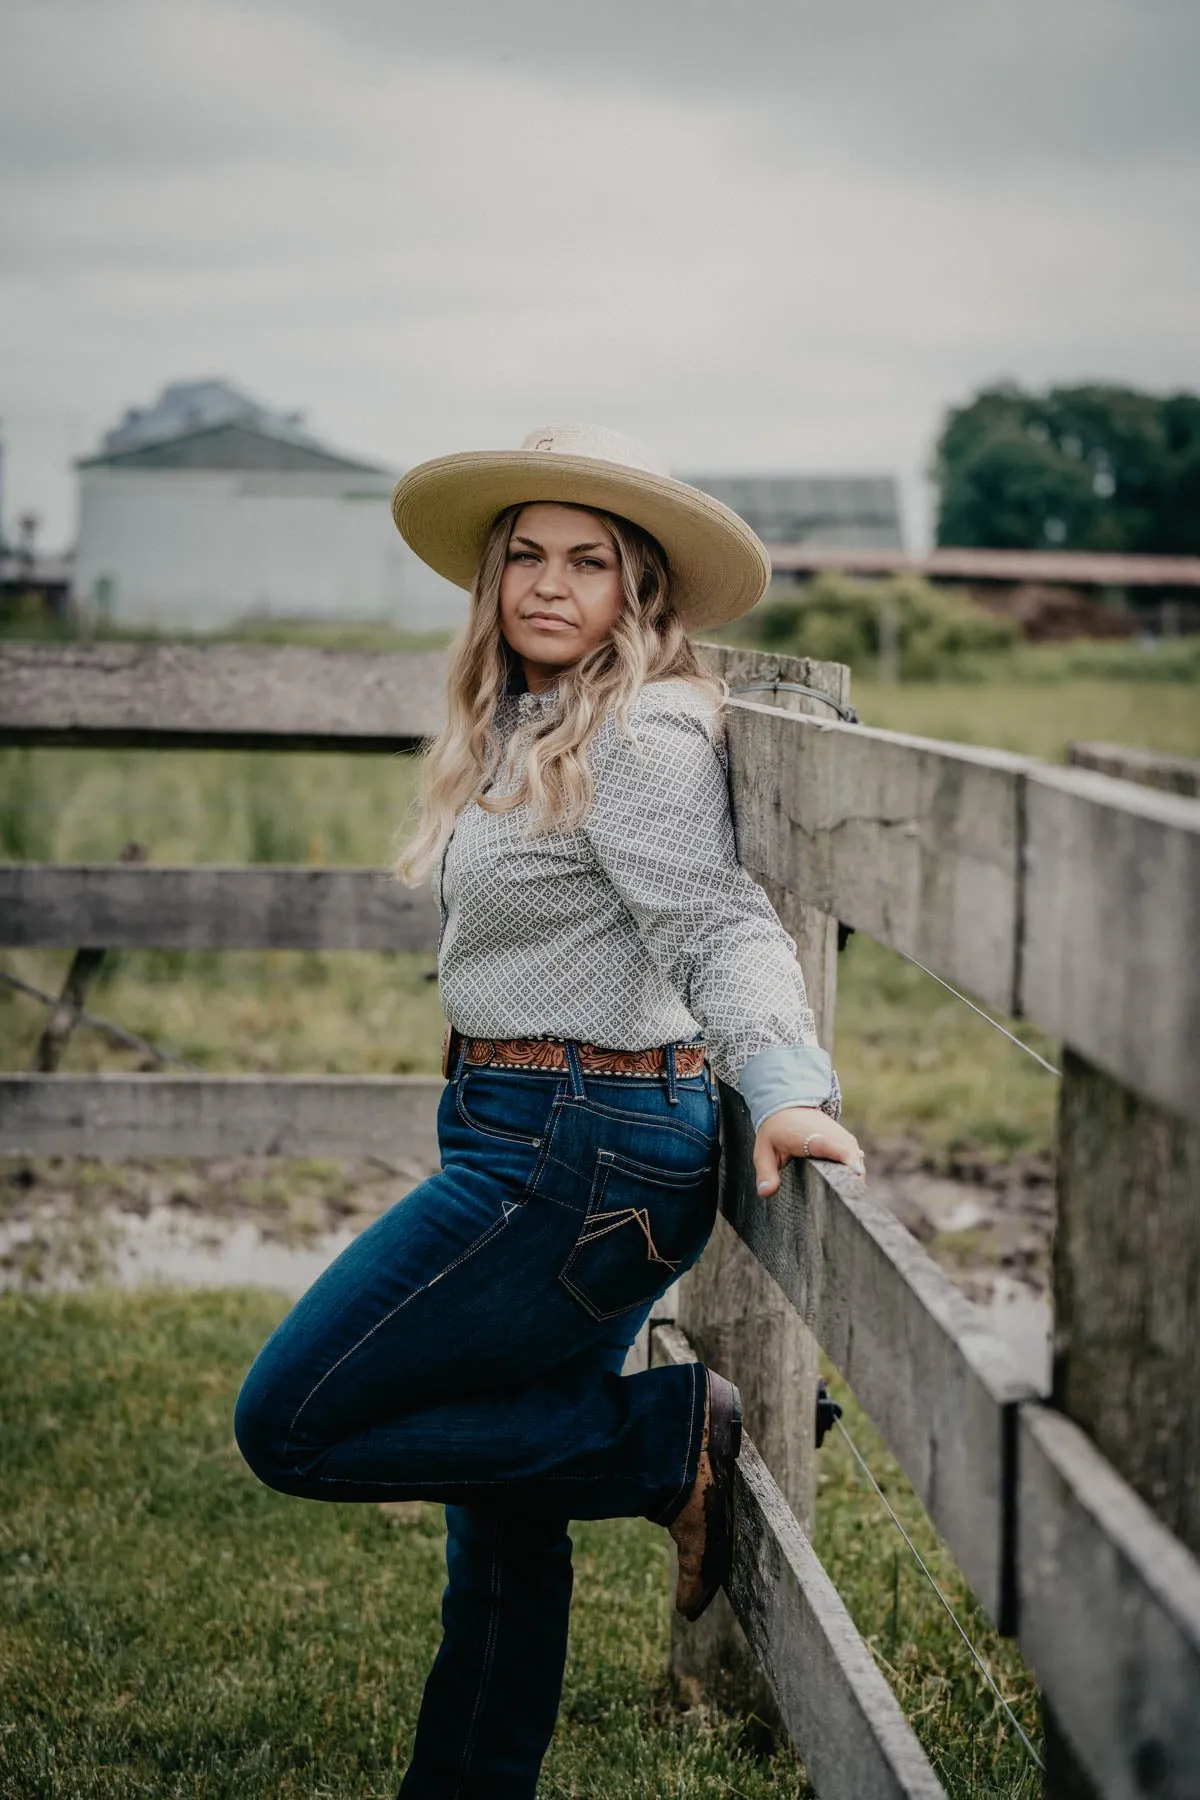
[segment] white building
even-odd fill
[[[427,569],[405,546],[392,523],[389,502],[397,472],[329,451],[302,431],[300,415],[273,413],[222,381],[173,383],[150,410],[130,413],[104,440],[100,453],[79,462],[79,523],[75,579],[76,601],[118,624],[204,632],[253,616],[386,621],[408,629],[429,630],[458,624],[466,613],[466,596]]]

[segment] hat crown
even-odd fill
[[[670,473],[661,458],[642,444],[608,428],[584,424],[568,424],[538,427],[528,433],[521,446],[521,450],[589,458],[637,469],[666,478]]]

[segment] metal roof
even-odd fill
[[[303,430],[303,413],[270,409],[230,383],[216,379],[170,383],[150,408],[130,408],[118,425],[104,435],[99,453],[79,460],[77,466],[156,469],[357,471],[382,474],[377,465],[338,454],[322,445]]]
[[[903,538],[897,483],[892,476],[698,476],[683,477],[737,512],[764,541],[793,545],[841,546],[861,549],[902,550]]]
[[[806,543],[766,542],[775,573],[814,573],[829,569],[865,575],[884,575],[906,572],[947,579],[1105,587],[1200,587],[1200,558],[1059,551],[1024,551],[942,547],[922,556],[837,548],[823,548]]]
[[[81,469],[95,468],[173,470],[334,472],[368,474],[386,474],[378,465],[339,455],[305,439],[275,437],[270,433],[242,423],[229,423],[173,436],[162,441],[81,459],[75,465]]]

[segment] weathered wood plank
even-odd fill
[[[103,1157],[206,1157],[255,1155],[372,1157],[440,1166],[435,1117],[444,1083],[440,1077],[224,1076],[181,1077],[140,1074],[77,1076],[0,1075],[0,1155],[85,1155]]]
[[[850,670],[846,664],[787,655],[745,646],[700,643],[696,644],[712,672],[722,675],[735,693],[755,684],[747,697],[758,703],[820,718],[838,717],[838,708],[850,705]],[[789,684],[801,685],[837,704],[829,705],[818,699],[789,692]]]
[[[1200,1791],[1200,1564],[1156,1519],[1076,1426],[1048,1408],[1032,1405],[1021,1408],[1019,1436],[1019,1637],[1057,1723],[1094,1788],[1106,1800],[1193,1800]]]
[[[411,749],[441,728],[447,655],[445,651],[362,653],[290,646],[149,644],[39,645],[0,643],[0,743],[395,751]]]
[[[727,1150],[723,1165],[722,1211],[802,1316],[881,1432],[985,1607],[1002,1631],[1013,1631],[1010,1500],[1016,1405],[1036,1392],[978,1311],[954,1286],[889,1210],[874,1200],[863,1183],[839,1165],[813,1161],[788,1165],[777,1194],[765,1199],[756,1193],[746,1142],[737,1142],[737,1132],[750,1130],[741,1113],[726,1107]]]
[[[1097,774],[1037,766],[1026,783],[1027,865],[1023,967],[1019,1009],[1113,1077],[1147,1099],[1194,1119],[1200,1112],[1200,803]]]
[[[45,645],[0,643],[0,743],[85,744],[365,750],[411,749],[441,728],[448,654],[445,650],[363,653],[290,646],[234,645]],[[731,669],[730,679],[784,679],[826,688],[835,665],[722,646],[700,646],[714,667]]]
[[[72,865],[0,864],[0,943],[11,946],[66,947],[82,943],[121,947],[232,949],[256,948],[435,951],[440,919],[431,889],[405,889],[385,872],[363,868],[262,865],[249,866],[131,867],[120,864]]]
[[[1164,1112],[1069,1052],[1064,1059],[1059,1131],[1058,1202],[1054,1243],[1054,1403],[1081,1428],[1167,1527],[1200,1556],[1200,1126]]]
[[[1077,743],[1068,746],[1068,762],[1073,766],[1131,781],[1160,790],[1193,797],[1200,797],[1200,759],[1167,754],[1143,748],[1097,742]]]
[[[786,717],[774,709],[740,700],[729,707],[732,790],[740,859],[752,874],[935,968],[941,975],[1010,1012],[1014,1006],[1018,964],[1022,778],[1031,764],[1024,758],[824,721]]]
[[[788,898],[818,906],[1007,1011],[1029,1017],[1141,1095],[1187,1116],[1200,1116],[1200,940],[1193,926],[1200,913],[1200,804],[1080,770],[1057,770],[1027,759],[802,718],[742,702],[729,708],[734,801],[741,860],[786,911]]]
[[[1058,1201],[1054,1246],[1054,1402],[1193,1555],[1200,1552],[1200,1254],[1200,1122],[1187,1121],[1142,1098],[1068,1049],[1064,1054],[1059,1116]],[[1044,1703],[1047,1800],[1091,1800],[1099,1791],[1089,1780],[1052,1695]]]
[[[733,1608],[776,1699],[784,1723],[822,1800],[944,1800],[944,1792],[913,1732],[801,1527],[793,1516],[751,1439],[746,1435],[737,1467],[735,1555],[729,1590]],[[690,1362],[694,1354],[682,1333],[668,1325],[654,1331],[654,1354],[657,1362]]]

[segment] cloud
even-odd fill
[[[678,467],[893,468],[916,484],[941,405],[1000,372],[1047,379],[1097,373],[1164,385],[1188,380],[1200,254],[1184,225],[1196,171],[1195,118],[1177,103],[1194,17],[1170,4],[1143,10],[1111,0],[1015,0],[1006,11],[866,3],[841,7],[613,2],[602,16],[564,0],[417,8],[310,0],[201,5],[195,0],[11,0],[0,153],[8,170],[1,239],[5,284],[0,404],[11,446],[8,505],[37,504],[60,539],[70,532],[69,456],[171,377],[226,373],[280,406],[307,405],[314,429],[350,450],[400,464],[468,443],[511,443],[539,419],[597,417],[660,445]]]

